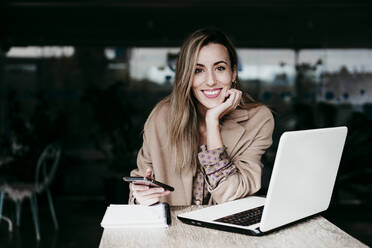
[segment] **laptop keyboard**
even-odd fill
[[[219,222],[244,226],[249,226],[260,222],[264,206],[260,206],[262,207],[259,207],[241,212],[227,216],[224,217],[219,219],[214,220],[214,221]]]

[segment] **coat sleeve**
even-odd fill
[[[133,177],[143,177],[145,174],[147,168],[151,168],[152,170],[152,162],[151,155],[148,142],[146,135],[146,133],[149,131],[145,124],[145,127],[143,135],[143,144],[138,153],[137,158],[137,168],[131,171],[130,175]],[[129,187],[129,198],[128,203],[130,204],[134,204],[134,200],[133,193],[131,187]]]
[[[142,146],[138,152],[137,157],[137,168],[131,171],[131,176],[138,176],[143,177],[147,169],[152,169],[153,174],[152,176],[158,180],[162,181],[167,183],[166,178],[166,170],[167,160],[169,156],[165,156],[164,154],[168,155],[167,154],[166,146],[167,142],[167,126],[166,124],[168,120],[168,106],[165,102],[161,102],[153,109],[145,123],[144,127],[143,136],[143,142]],[[134,199],[132,190],[130,190],[129,197],[129,204],[134,203]]]
[[[238,151],[237,154],[230,158],[237,169],[237,172],[230,175],[218,184],[218,186],[211,191],[212,199],[213,202],[220,203],[241,198],[254,193],[260,189],[261,185],[262,166],[261,158],[267,148],[269,148],[272,143],[272,135],[274,128],[274,119],[271,113],[266,107],[253,117],[253,120],[247,120],[254,123],[255,129],[248,131],[251,132],[255,132],[254,139],[248,139],[247,136],[243,136],[243,141],[239,143]]]

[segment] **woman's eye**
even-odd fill
[[[218,69],[217,70],[221,71],[225,70],[225,67],[221,66],[220,66],[216,68]]]
[[[201,70],[203,69],[197,68],[195,69],[195,73],[199,73],[203,71]]]

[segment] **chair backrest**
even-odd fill
[[[39,158],[37,164],[35,178],[35,189],[38,193],[42,192],[45,188],[49,186],[53,179],[58,165],[61,153],[61,149],[59,145],[55,144],[50,144],[44,149]]]

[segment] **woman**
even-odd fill
[[[150,205],[160,201],[165,201],[172,205],[213,204],[234,200],[254,193],[260,189],[262,168],[261,156],[271,144],[274,125],[273,117],[269,109],[261,104],[255,102],[247,94],[243,94],[237,79],[237,55],[234,47],[226,35],[219,31],[211,29],[201,29],[191,34],[181,47],[177,61],[174,86],[171,94],[156,106],[145,123],[143,138],[143,145],[138,154],[137,162],[138,168],[131,172],[131,176],[140,176],[153,177],[157,180],[174,187],[175,191],[171,193],[159,187],[149,188],[147,186],[131,184],[129,202],[139,204]]]

